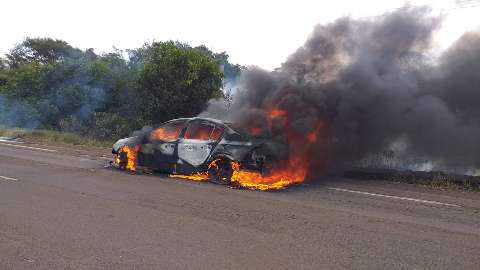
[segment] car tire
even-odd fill
[[[264,147],[260,147],[255,149],[250,153],[250,157],[253,162],[257,167],[257,168],[261,174],[268,174],[273,166],[278,162],[276,158],[268,148]]]
[[[231,178],[233,174],[232,163],[231,161],[227,159],[222,158],[220,159],[215,159],[209,164],[208,169],[209,180],[212,182],[225,185],[230,185],[231,183]]]

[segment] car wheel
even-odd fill
[[[257,168],[260,173],[264,174],[268,174],[268,173],[277,161],[274,155],[266,148],[256,148],[258,149],[254,149],[251,153],[251,161]]]
[[[209,180],[215,183],[227,185],[231,184],[231,178],[233,174],[232,163],[230,160],[226,159],[216,159],[209,163],[208,170]]]

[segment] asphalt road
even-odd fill
[[[338,179],[319,180],[315,183],[276,192],[264,192],[232,189],[213,184],[176,179],[155,175],[135,175],[104,168],[105,159],[72,152],[68,149],[30,145],[0,142],[0,269],[242,269],[480,269],[480,193],[436,190],[412,185]]]

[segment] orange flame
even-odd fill
[[[249,189],[253,189],[265,191],[268,190],[282,189],[295,184],[299,184],[303,182],[307,173],[307,164],[299,159],[290,160],[290,161],[286,168],[278,169],[267,175],[263,175],[259,172],[241,170],[239,162],[232,162],[232,167],[233,173],[231,179],[232,184]],[[205,181],[209,180],[209,176],[208,172],[198,172],[190,175],[174,174],[170,174],[169,177],[179,178],[196,181]],[[219,160],[215,160],[208,166],[217,166],[215,162]]]
[[[287,125],[288,123],[288,112],[284,110],[278,109],[273,109],[273,110],[269,112],[268,119],[268,123],[271,128],[273,119],[278,119],[284,124],[282,125]]]
[[[169,177],[179,178],[184,179],[196,181],[206,181],[210,179],[210,176],[208,172],[198,172],[188,175],[178,174],[174,173],[169,175]],[[219,161],[218,159],[213,161],[208,165],[208,169],[210,169],[212,167],[218,167],[217,161],[218,162]]]
[[[174,174],[170,174],[169,177],[179,178],[184,179],[196,181],[205,181],[209,179],[209,176],[207,172],[198,172],[190,175]]]
[[[285,168],[277,169],[267,175],[263,175],[259,172],[243,171],[240,168],[240,164],[236,163],[236,162],[232,164],[233,174],[231,180],[240,186],[250,189],[267,190],[278,189],[282,189],[294,184],[298,184],[303,182],[307,173],[307,163],[299,159],[292,159]]]
[[[261,173],[241,170],[239,162],[232,165],[233,170],[232,181],[238,185],[246,188],[263,190],[280,189],[284,188],[290,185],[297,184],[304,182],[308,169],[308,153],[303,153],[306,155],[290,159],[288,163],[285,167],[275,169],[267,175],[262,175]],[[297,133],[291,129],[288,133],[288,138],[290,141],[303,142],[310,144],[316,143],[319,139],[322,124],[319,120],[315,125],[313,130],[305,135]],[[270,128],[272,125],[273,121],[280,121],[283,125],[288,127],[289,123],[289,116],[287,111],[277,108],[273,108],[267,115],[267,123]],[[257,131],[253,128],[250,128],[251,131]]]
[[[139,151],[139,147],[138,145],[134,147],[125,146],[121,147],[118,153],[115,158],[115,161],[117,165],[121,165],[121,161],[120,156],[125,153],[127,160],[127,162],[125,166],[125,169],[133,172],[136,171],[137,153]]]
[[[287,117],[288,114],[287,111],[279,109],[273,109],[269,114],[269,118],[283,117]]]
[[[150,136],[152,140],[160,140],[169,141],[177,139],[181,131],[181,127],[180,129],[168,130],[164,128],[160,128],[153,130]]]
[[[303,183],[307,174],[309,165],[307,161],[308,160],[308,153],[303,153],[306,155],[300,154],[295,158],[291,158],[284,167],[272,169],[268,174],[263,174],[259,172],[243,170],[239,162],[232,162],[232,169],[231,184],[249,189],[266,190],[282,189],[291,185]],[[312,131],[306,134],[298,133],[291,129],[288,133],[288,140],[291,142],[301,143],[307,145],[315,143],[319,140],[323,124],[320,120],[314,126]],[[273,121],[281,121],[285,127],[289,125],[288,112],[280,109],[272,109],[267,116],[267,121],[268,127],[272,127]],[[136,159],[139,146],[134,148],[125,146],[120,149],[120,153],[125,153],[128,160],[125,169],[132,171],[136,171]],[[172,177],[197,181],[206,181],[210,178],[208,172],[198,172],[190,175],[186,175],[173,173],[168,176]],[[167,140],[177,138],[179,134],[177,131],[169,131],[161,128],[153,131],[151,137],[155,139]],[[248,127],[249,133],[255,136],[261,133],[265,129],[262,127]],[[207,137],[207,133],[200,130],[196,132]],[[120,154],[115,159],[116,164],[120,164]],[[216,166],[215,161],[208,166]],[[186,134],[186,138],[192,134]]]

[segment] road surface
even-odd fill
[[[0,269],[242,269],[480,269],[480,193],[437,190],[412,185],[342,179],[330,179],[277,192],[266,192],[232,189],[208,183],[176,179],[155,175],[134,175],[102,167],[106,159],[73,152],[69,149],[7,142],[0,142]]]

